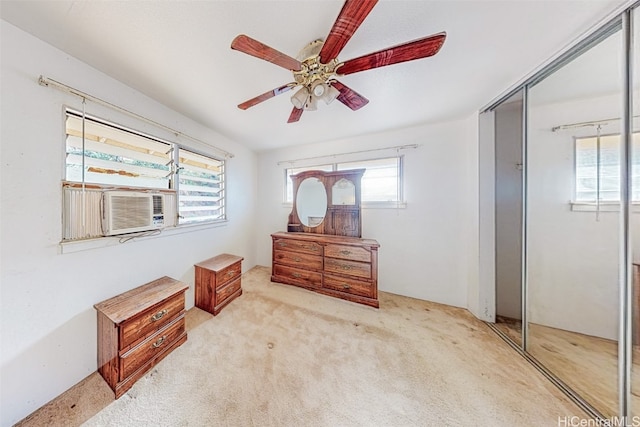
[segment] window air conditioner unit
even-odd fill
[[[165,195],[150,193],[130,191],[105,191],[103,195],[103,219],[102,223],[104,235],[107,236],[161,229],[165,227]]]

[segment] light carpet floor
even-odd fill
[[[577,407],[483,323],[466,310],[380,292],[380,310],[324,296],[286,285],[270,283],[270,268],[256,267],[242,276],[243,294],[215,317],[194,307],[187,315],[188,340],[142,378],[122,397],[92,409],[88,393],[104,394],[105,383],[95,374],[70,391],[24,420],[21,426],[34,425],[138,426],[148,425],[161,426],[558,426],[558,417],[585,416]]]

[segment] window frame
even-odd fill
[[[227,167],[227,159],[184,144],[158,137],[99,117],[91,114],[87,114],[70,107],[64,107],[63,112],[63,167],[62,192],[66,186],[83,186],[100,189],[121,189],[129,191],[168,192],[175,192],[175,203],[173,207],[177,217],[174,225],[161,229],[163,235],[169,231],[183,229],[198,226],[210,227],[224,224],[228,221],[227,214],[227,193],[226,189]],[[159,143],[166,144],[169,148],[169,171],[167,187],[138,186],[125,184],[121,185],[99,182],[94,182],[69,179],[67,172],[67,159],[68,135],[67,120],[69,116],[90,121],[109,128]],[[220,216],[215,218],[202,221],[194,221],[182,222],[180,215],[180,200],[179,175],[180,167],[179,162],[181,150],[200,156],[219,164],[221,179]],[[66,239],[65,232],[63,226],[61,238],[61,245],[77,245],[84,242],[86,247],[96,247],[95,243],[87,246],[86,241],[106,241],[114,237],[118,238],[122,236],[103,236],[72,240]],[[134,233],[124,236],[136,236]]]
[[[338,165],[352,163],[363,163],[389,159],[397,159],[398,166],[397,167],[396,183],[397,187],[397,200],[393,201],[371,201],[361,200],[361,208],[406,208],[406,202],[404,199],[404,154],[397,154],[399,155],[356,159],[352,160],[335,161],[331,163],[323,162],[307,166],[289,167],[283,169],[284,182],[283,183],[283,200],[282,204],[285,206],[293,206],[293,200],[288,200],[289,188],[290,183],[289,174],[289,170],[294,169],[312,170],[324,166],[332,166],[329,171],[348,170],[346,169],[338,169]]]

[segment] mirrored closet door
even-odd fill
[[[631,29],[631,56],[632,60],[630,73],[632,85],[631,98],[632,103],[630,124],[631,134],[629,146],[631,162],[630,197],[632,202],[630,218],[630,230],[631,262],[630,295],[629,308],[631,312],[631,319],[629,351],[631,355],[630,378],[629,388],[630,392],[629,412],[631,417],[640,417],[640,6],[632,12],[629,25]]]
[[[622,28],[618,25],[584,48],[583,52],[530,87],[527,94],[527,193],[526,201],[527,234],[527,352],[604,415],[610,417],[618,414],[618,333],[620,314],[620,265],[622,241],[620,188],[622,93]]]
[[[637,422],[640,418],[640,9],[637,1],[597,29],[501,99],[483,111],[480,117],[480,176],[492,176],[494,186],[488,190],[481,185],[481,243],[490,241],[493,256],[481,265],[481,286],[492,287],[495,297],[495,322],[490,325],[593,417]],[[482,203],[483,196],[495,202],[491,210]]]

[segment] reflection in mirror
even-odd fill
[[[618,414],[618,364],[619,276],[621,238],[620,179],[620,145],[612,149],[602,138],[607,135],[620,134],[620,121],[606,119],[622,117],[622,38],[619,29],[555,71],[528,91],[526,216],[527,220],[527,310],[526,351],[607,418]],[[597,143],[583,143],[579,141],[586,138]]]
[[[346,179],[342,178],[333,185],[332,190],[332,205],[356,205],[355,194],[355,187],[354,183]]]
[[[301,222],[308,227],[314,227],[320,225],[324,219],[327,208],[327,195],[323,183],[316,178],[311,177],[303,180],[300,184],[297,192],[296,201],[296,211]]]

